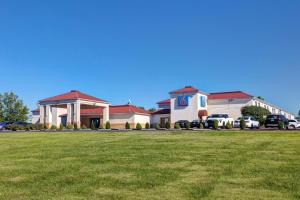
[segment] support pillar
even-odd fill
[[[48,128],[50,128],[52,124],[52,109],[51,105],[46,105],[46,112],[45,123]]]
[[[105,124],[108,120],[109,122],[109,106],[108,106],[104,108],[103,109],[103,124]]]
[[[45,123],[45,110],[43,105],[40,105],[40,122],[38,123],[43,124]]]
[[[80,128],[81,127],[80,116],[80,102],[78,99],[74,105],[74,124],[77,124],[77,128]]]
[[[70,124],[72,124],[72,106],[69,102],[67,105],[67,125]]]

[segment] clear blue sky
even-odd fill
[[[155,102],[168,97],[168,91],[187,85],[192,85],[207,92],[242,90],[257,96],[261,95],[267,100],[295,113],[300,109],[300,21],[300,0],[294,0],[260,0],[242,1],[238,0],[200,1],[151,0],[121,1],[58,0],[40,1],[0,0],[0,92],[13,91],[19,95],[30,108],[34,108],[36,102],[40,99],[76,89],[109,101],[114,104],[123,104],[128,102],[128,97],[135,104],[149,108],[155,106]]]

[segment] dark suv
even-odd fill
[[[279,122],[283,122],[285,128],[288,129],[289,123],[288,119],[283,115],[273,114],[272,115],[268,115],[265,122],[265,126],[266,128],[277,127],[278,129],[279,125]]]

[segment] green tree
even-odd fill
[[[28,120],[28,116],[29,110],[23,103],[23,101],[19,99],[19,97],[12,92],[7,92],[3,94],[5,95],[0,95],[0,121],[20,121],[24,122],[24,121]]]
[[[241,109],[241,112],[243,116],[252,116],[256,118],[260,123],[260,125],[263,125],[265,120],[265,116],[269,115],[270,113],[271,115],[270,111],[264,108],[255,106],[246,106]]]
[[[105,125],[105,129],[111,129],[111,126],[109,121],[107,121]]]
[[[137,131],[138,130],[142,130],[142,127],[140,123],[137,123],[136,126]]]
[[[125,128],[126,129],[130,129],[131,128],[129,123],[127,122],[126,121]]]

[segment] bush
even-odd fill
[[[49,124],[45,123],[43,125],[43,129],[46,130],[49,128]]]
[[[212,128],[215,130],[217,130],[219,128],[218,121],[219,120],[215,120],[214,119]]]
[[[37,124],[36,128],[38,129],[36,130],[43,130],[44,128],[44,124]]]
[[[111,129],[111,126],[109,121],[107,121],[105,125],[105,129]]]
[[[99,124],[99,129],[104,129],[103,126],[103,124]]]
[[[7,129],[14,131],[21,130],[25,130],[25,126],[22,125],[10,124],[7,126]]]
[[[63,124],[61,123],[59,127],[60,130],[63,130],[64,128]]]
[[[161,128],[159,124],[156,124],[155,129],[160,129]]]
[[[174,125],[174,129],[180,129],[180,127],[179,123],[175,123]]]
[[[138,130],[142,130],[142,127],[140,123],[137,123],[136,126],[137,131]]]
[[[87,128],[84,124],[83,126],[82,124],[81,129],[87,129]]]
[[[285,126],[283,122],[281,120],[278,124],[278,126],[279,130],[283,130],[285,127],[283,126]]]
[[[186,129],[190,129],[190,122],[186,121],[184,124],[184,126]]]
[[[204,127],[203,123],[200,122],[199,127],[199,129],[204,129]]]
[[[79,127],[77,123],[74,124],[74,129],[77,130],[79,129]]]
[[[243,117],[240,121],[240,129],[243,130],[247,127],[246,126],[244,118]]]
[[[52,125],[51,128],[51,130],[56,130],[58,128],[54,125]]]
[[[130,129],[131,128],[129,123],[127,122],[126,121],[125,128],[126,129]]]
[[[148,122],[145,124],[145,128],[148,129],[150,128],[150,126]]]
[[[241,109],[241,112],[243,116],[252,116],[256,118],[256,120],[258,120],[261,126],[262,125],[263,125],[265,121],[265,116],[269,115],[270,113],[271,115],[270,111],[264,108],[256,106],[246,106]]]
[[[171,127],[170,122],[167,121],[165,124],[165,128],[168,129],[172,128]]]
[[[226,123],[226,127],[224,128],[228,129],[232,129],[232,123],[229,122],[229,121]]]
[[[93,124],[95,123],[91,123],[91,129],[94,130],[96,129],[95,125]]]
[[[73,129],[74,129],[74,128],[73,124],[69,123],[68,123],[66,127],[66,128],[70,130]]]

